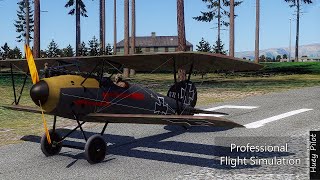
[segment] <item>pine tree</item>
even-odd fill
[[[21,59],[22,57],[22,53],[20,49],[16,46],[15,48],[9,51],[8,58],[11,59]]]
[[[65,5],[66,8],[72,7],[68,14],[71,15],[75,15],[76,17],[76,52],[76,56],[80,55],[79,54],[79,50],[81,39],[80,35],[81,37],[80,29],[81,31],[80,24],[80,16],[87,17],[87,12],[85,4],[84,5],[83,0],[68,0],[66,4]]]
[[[47,58],[48,56],[46,50],[40,50],[40,57],[43,58]]]
[[[106,47],[105,55],[112,55],[113,54],[113,50],[110,44],[108,43]]]
[[[199,43],[200,44],[195,46],[197,46],[197,49],[196,50],[200,52],[211,52],[211,47],[209,43],[210,42],[205,41],[203,37]]]
[[[224,44],[220,41],[221,42],[216,41],[216,45],[213,45],[212,50],[213,48],[213,53],[217,53],[226,55],[228,51],[226,50],[224,50]]]
[[[71,45],[69,44],[67,47],[62,49],[62,57],[73,57],[74,55],[74,51]]]
[[[259,62],[265,62],[266,58],[265,55],[261,55],[259,58]]]
[[[142,48],[140,47],[136,47],[135,52],[135,54],[142,54],[143,52],[142,53]]]
[[[53,40],[52,40],[48,46],[48,50],[46,52],[47,56],[50,57],[59,57],[61,55],[61,51],[58,46],[56,42]]]
[[[82,42],[79,48],[79,56],[88,56],[88,48],[86,47],[86,43],[84,42]]]
[[[298,62],[299,50],[299,40],[300,24],[300,20],[301,6],[304,2],[304,4],[309,4],[313,3],[312,0],[285,0],[285,2],[290,3],[290,7],[292,7],[296,8],[296,36],[295,53],[295,61]]]
[[[0,60],[4,59],[3,58],[3,53],[0,47]]]
[[[33,9],[32,11],[30,3],[28,3],[28,7],[25,6],[27,6],[25,0],[21,0],[21,1],[17,3],[19,5],[19,9],[17,11],[17,20],[15,20],[14,26],[16,27],[16,31],[19,35],[15,38],[17,38],[17,42],[21,42],[26,39],[27,34],[27,30],[26,13],[26,8],[28,8],[29,12],[29,32],[28,32],[30,40],[33,39],[31,35],[31,32],[35,31],[34,30]]]
[[[2,55],[2,59],[6,59],[10,57],[8,57],[9,55],[9,53],[11,50],[7,43],[5,43],[1,48],[3,51]]]
[[[93,36],[92,40],[90,40],[88,44],[89,46],[89,56],[98,56],[100,51],[99,47],[98,38],[97,40],[95,36]]]
[[[217,19],[218,29],[217,42],[217,46],[215,47],[221,47],[221,39],[220,34],[221,36],[220,30],[221,32],[221,26],[223,26],[228,27],[230,23],[226,20],[224,19],[230,17],[230,13],[223,7],[227,7],[230,6],[230,1],[228,0],[201,0],[205,3],[207,3],[207,7],[209,11],[205,12],[201,12],[201,15],[193,18],[194,19],[198,21],[206,22],[210,22],[216,19]],[[236,1],[235,3],[234,1],[234,6],[238,6],[243,2],[241,1]],[[219,48],[218,52],[222,52],[221,48],[220,50]]]

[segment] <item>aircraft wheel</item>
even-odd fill
[[[61,138],[59,134],[51,130],[49,131],[51,142],[51,144],[48,143],[47,139],[46,134],[43,135],[41,139],[41,149],[43,153],[47,156],[52,156],[57,154],[61,151],[62,145],[62,143],[56,143],[58,142],[62,139]]]
[[[105,141],[101,135],[97,134],[92,136],[88,139],[88,140],[85,145],[85,156],[88,162],[92,164],[97,163],[98,163],[104,160],[106,153],[107,147]]]

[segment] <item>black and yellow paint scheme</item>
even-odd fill
[[[34,60],[32,56],[30,48],[26,47],[26,52],[27,61],[15,60],[7,60],[4,62],[0,62],[0,66],[5,67],[16,67],[27,72],[27,66],[34,84],[30,90],[30,95],[35,104],[41,108],[24,107],[17,105],[3,106],[10,109],[39,113],[43,112],[54,116],[54,122],[52,130],[46,130],[46,134],[41,138],[41,148],[43,153],[47,156],[58,154],[62,147],[62,142],[69,134],[62,138],[55,129],[56,119],[57,116],[71,119],[77,121],[78,126],[74,129],[70,131],[70,134],[79,128],[83,134],[85,140],[87,141],[85,147],[85,156],[90,163],[96,163],[100,162],[104,159],[106,152],[106,144],[102,136],[108,123],[162,124],[173,124],[185,126],[203,126],[244,127],[236,122],[225,119],[212,116],[193,116],[198,113],[211,114],[226,114],[224,113],[206,111],[195,108],[197,94],[195,86],[189,79],[175,84],[170,88],[167,96],[162,95],[140,85],[127,82],[127,87],[120,87],[112,82],[111,77],[95,76],[91,77],[87,76],[71,74],[58,75],[46,78],[40,79],[37,70],[38,65],[48,64],[53,66],[54,62],[59,61],[72,62],[74,58],[69,59],[63,58],[55,58]],[[135,69],[139,71],[152,67],[157,67],[161,70],[168,70],[168,66],[179,67],[184,67],[192,62],[192,67],[202,71],[217,70],[256,70],[262,67],[259,65],[229,57],[202,53],[171,53],[140,55],[119,56],[77,57],[76,59],[85,64],[81,70],[88,71],[93,68],[94,63],[96,67],[99,61],[106,61],[110,63],[116,62]],[[97,122],[106,123],[100,134],[87,138],[81,126],[87,122]],[[149,65],[146,59],[150,60]],[[173,63],[169,60],[174,59]]]

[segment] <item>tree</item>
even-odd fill
[[[134,54],[135,54],[136,44],[136,17],[135,13],[136,15],[135,4],[135,0],[131,0],[131,9],[132,7],[131,12],[132,19],[131,22],[131,53]]]
[[[68,14],[71,15],[75,15],[76,17],[76,56],[80,55],[79,54],[79,48],[81,40],[81,36],[80,31],[81,30],[80,25],[80,15],[84,17],[88,17],[86,7],[82,0],[68,0],[68,1],[65,6],[67,8],[72,7]]]
[[[203,37],[199,43],[200,44],[195,46],[197,46],[197,49],[196,50],[200,52],[211,52],[211,47],[209,43],[210,42],[205,41]]]
[[[234,57],[234,0],[230,0],[230,21],[229,36],[229,55],[232,57]]]
[[[124,54],[127,55],[129,54],[129,0],[124,0]]]
[[[49,43],[48,48],[46,52],[47,56],[47,57],[51,58],[52,57],[59,57],[61,55],[61,51],[58,46],[56,42],[53,40]]]
[[[105,54],[106,55],[112,55],[113,54],[113,50],[110,44],[108,43],[106,47]]]
[[[259,58],[259,62],[265,62],[266,58],[265,55],[261,55]]]
[[[40,57],[43,58],[47,58],[48,57],[47,52],[46,50],[40,50]]]
[[[74,51],[71,45],[69,44],[67,47],[62,49],[62,57],[73,57],[74,55]]]
[[[30,0],[22,0],[16,4],[20,5],[18,6],[17,15],[17,20],[15,20],[14,26],[16,27],[16,31],[19,35],[15,38],[17,38],[17,42],[22,42],[24,39],[26,44],[29,44],[30,39],[33,39],[31,35],[31,32],[35,31],[34,30],[33,9],[32,11],[29,1]]]
[[[296,8],[296,36],[295,53],[295,61],[298,62],[299,46],[299,34],[300,20],[301,6],[300,1],[305,4],[309,4],[313,3],[312,0],[286,0],[284,1],[290,4],[289,6],[292,7]]]
[[[9,51],[8,58],[11,59],[21,59],[22,57],[22,53],[20,49],[16,46],[15,48]]]
[[[34,0],[34,33],[33,56],[37,58],[40,57],[40,0]]]
[[[261,59],[257,57],[259,57],[259,36],[260,32],[259,34],[260,26],[260,0],[256,0],[256,21],[255,36],[255,63],[259,63],[259,59]]]
[[[214,20],[215,19],[217,19],[218,29],[217,44],[218,42],[217,47],[221,47],[221,36],[220,38],[221,32],[221,26],[229,26],[229,22],[228,22],[223,18],[228,17],[230,17],[230,13],[223,8],[224,7],[230,6],[230,1],[226,0],[201,0],[205,3],[207,3],[207,7],[209,11],[205,12],[201,12],[202,15],[201,16],[193,17],[194,20],[205,22],[210,22]],[[235,3],[234,1],[234,6],[238,6],[243,2],[241,1],[236,1]],[[217,51],[220,52],[221,50]]]
[[[277,55],[276,58],[277,61],[279,62],[281,59],[282,58],[281,55]]]
[[[114,0],[114,42],[113,49],[114,49],[113,53],[116,54],[117,42],[117,27],[116,18],[117,20],[116,15],[116,6],[117,8],[116,4],[116,0]]]
[[[142,48],[140,47],[136,47],[135,52],[137,54],[142,54],[143,52],[142,53]]]
[[[223,54],[226,55],[227,54],[227,50],[224,50],[224,44],[220,41],[219,43],[217,40],[215,45],[213,45],[212,50],[213,48],[213,53]]]
[[[178,36],[178,51],[186,51],[186,41],[185,28],[184,11],[184,0],[177,0],[177,18]]]
[[[283,54],[283,59],[288,59],[288,58],[287,54]]]
[[[94,35],[92,39],[93,40],[90,40],[88,44],[89,46],[88,51],[89,49],[89,56],[96,56],[100,55],[100,51],[99,46],[100,46],[98,42],[98,41]]]
[[[86,43],[84,42],[82,42],[79,48],[79,56],[88,56],[88,48],[86,47]]]
[[[105,0],[100,0],[100,14],[99,12],[100,16],[100,44],[101,54],[104,54],[103,50],[105,49]]]
[[[3,53],[0,47],[0,60],[4,59],[3,58]]]
[[[1,48],[3,51],[2,55],[2,59],[7,59],[9,55],[9,53],[11,50],[7,43],[5,43]]]

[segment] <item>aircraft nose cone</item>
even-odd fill
[[[30,95],[33,101],[36,105],[40,106],[39,101],[41,102],[41,105],[45,104],[48,98],[49,94],[49,89],[48,84],[44,81],[42,80],[35,84],[34,84],[30,90]]]

